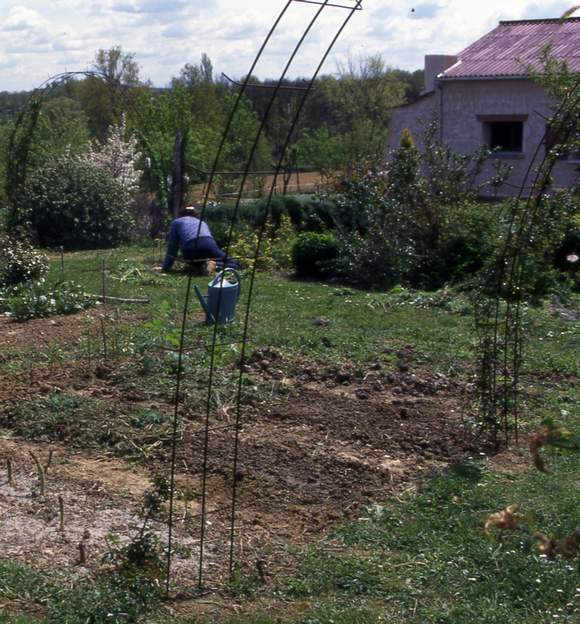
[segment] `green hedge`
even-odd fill
[[[316,276],[325,275],[330,268],[333,262],[339,256],[339,242],[332,234],[328,233],[306,232],[299,235],[297,238],[292,251],[293,264],[297,274],[304,276]]]

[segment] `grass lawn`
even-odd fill
[[[366,292],[334,283],[302,282],[262,273],[256,279],[248,341],[254,356],[244,389],[243,479],[238,487],[249,511],[241,510],[243,554],[230,581],[210,583],[199,596],[190,577],[199,533],[188,517],[199,503],[198,473],[192,465],[204,403],[213,329],[203,325],[198,301],[192,300],[186,343],[195,348],[185,358],[185,383],[178,476],[180,526],[177,536],[180,548],[171,600],[164,602],[154,581],[113,572],[111,565],[103,564],[108,532],[124,536],[134,532],[150,476],[166,470],[175,377],[174,353],[185,286],[184,275],[159,275],[150,269],[160,261],[158,247],[75,253],[53,257],[49,280],[72,279],[94,294],[104,292],[111,297],[149,298],[149,305],[98,306],[73,317],[3,324],[0,330],[0,460],[14,459],[16,483],[0,482],[0,624],[107,622],[305,624],[429,623],[438,624],[531,624],[580,621],[579,561],[539,556],[532,534],[537,531],[560,538],[580,526],[580,453],[547,451],[548,474],[534,470],[524,439],[547,416],[580,431],[580,324],[561,319],[549,306],[530,310],[521,446],[494,455],[450,437],[451,428],[469,427],[465,395],[473,378],[474,344],[473,323],[466,299],[459,293]],[[249,284],[244,277],[238,322],[219,330],[212,417],[219,426],[229,423],[235,393],[242,324]],[[210,485],[214,502],[227,501],[229,477],[217,459],[229,466],[229,438],[216,435]],[[487,536],[482,529],[488,514],[517,503],[522,521],[517,529]],[[54,464],[47,472],[47,492],[41,496],[29,452],[44,457],[54,449]],[[207,555],[218,579],[228,551],[217,547]],[[220,515],[208,531],[213,545],[225,544]],[[65,500],[66,528],[57,532],[56,494]],[[86,539],[90,555],[87,565],[76,562],[78,544]],[[194,279],[203,291],[208,278]]]

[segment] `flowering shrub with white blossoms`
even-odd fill
[[[55,159],[32,172],[28,177],[22,201],[22,215],[41,246],[52,247],[62,246],[66,249],[99,248],[112,247],[127,240],[133,222],[129,209],[129,196],[118,181],[103,169],[85,160],[64,157]]]
[[[44,254],[35,249],[26,241],[5,235],[0,235],[0,288],[4,288],[28,281],[40,278],[48,269],[48,259]]]
[[[81,286],[73,282],[63,282],[56,287],[47,285],[43,278],[37,281],[25,283],[6,289],[0,293],[0,308],[7,316],[16,321],[25,321],[30,319],[62,314],[73,314],[88,308],[95,302],[85,295]]]
[[[137,169],[136,163],[140,159],[141,155],[137,148],[137,140],[132,136],[127,135],[125,115],[119,124],[110,126],[106,140],[102,144],[96,141],[90,143],[88,152],[79,159],[104,171],[117,181],[130,197],[138,190],[139,180],[141,176],[141,171]]]

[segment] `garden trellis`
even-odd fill
[[[494,435],[498,444],[498,435],[502,431],[505,444],[509,445],[511,433],[518,442],[521,404],[521,378],[526,337],[524,308],[532,294],[526,290],[528,257],[532,254],[536,239],[542,241],[546,230],[564,219],[564,207],[549,206],[552,171],[560,155],[573,150],[578,139],[580,112],[580,78],[576,78],[566,92],[552,118],[548,121],[542,141],[535,147],[534,154],[515,198],[510,201],[505,220],[506,231],[504,243],[496,259],[482,275],[478,286],[473,293],[475,308],[476,330],[479,341],[477,348],[478,366],[477,390],[482,426]],[[550,134],[558,138],[552,145],[547,145]]]
[[[332,38],[301,98],[289,130],[267,195],[266,216],[269,212],[278,177],[284,170],[284,160],[306,100],[324,63],[344,29],[357,11],[363,9],[361,0],[349,6],[308,0],[294,0],[319,6],[312,18],[296,44],[274,88],[252,146],[244,168],[224,250],[228,253],[232,243],[234,230],[244,189],[250,175],[253,160],[270,112],[278,93],[283,87],[283,83],[293,62],[300,52],[305,40],[325,9],[339,9],[348,11],[346,17]],[[239,435],[243,417],[242,399],[245,362],[249,339],[251,307],[260,248],[267,225],[267,218],[264,218],[258,231],[258,238],[252,265],[245,312],[243,316],[243,326],[234,422],[232,428],[234,435],[233,448],[231,505],[230,511],[229,566],[230,574],[234,571],[236,518],[238,498]],[[216,346],[218,342],[218,325],[213,330],[209,376],[208,380],[205,423],[203,430],[203,454],[198,583],[201,588],[204,582],[204,557],[206,544],[207,496],[208,461],[210,450],[211,419]],[[173,428],[174,433],[172,454],[169,523],[169,537],[167,567],[167,590],[171,577],[172,543],[172,528],[174,513],[175,452],[176,448],[183,362],[184,341],[191,293],[191,275],[189,275],[183,311],[175,400],[175,408]],[[207,209],[210,191],[216,173],[220,168],[220,163],[225,142],[235,120],[235,115],[256,66],[266,50],[272,36],[283,20],[294,1],[288,0],[265,39],[244,81],[239,88],[238,96],[228,119],[207,185],[202,210],[202,219]]]

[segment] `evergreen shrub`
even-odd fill
[[[335,236],[329,233],[305,232],[298,236],[294,245],[292,252],[293,265],[298,275],[307,276],[319,276],[328,273],[333,262],[339,256],[339,243]]]
[[[126,241],[132,224],[129,208],[130,197],[124,188],[109,173],[89,162],[62,157],[38,169],[28,178],[21,209],[21,218],[30,228],[41,246],[53,247],[62,245],[65,249],[112,247]]]

